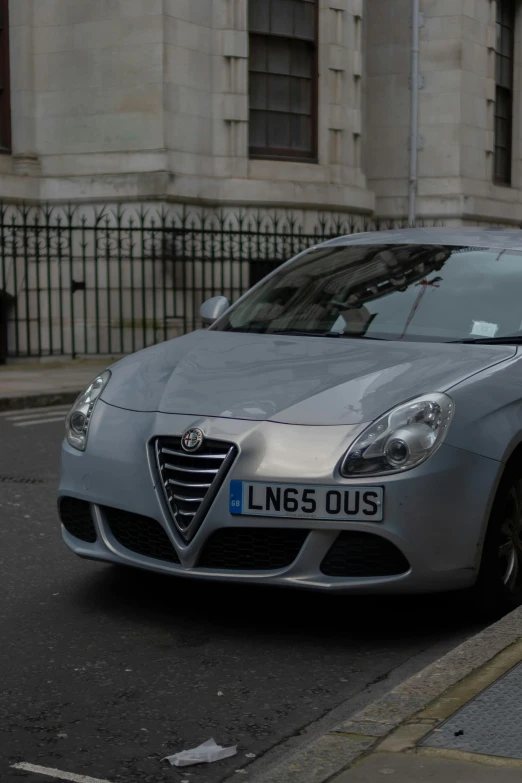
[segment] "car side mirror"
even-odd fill
[[[229,300],[223,296],[216,296],[204,301],[200,308],[200,316],[205,326],[210,326],[228,310],[230,306]]]

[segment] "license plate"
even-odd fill
[[[355,487],[294,485],[253,482],[231,481],[230,486],[230,514],[241,515],[341,521],[369,521],[378,522],[383,520],[383,487]]]

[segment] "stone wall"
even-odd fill
[[[419,132],[420,136],[418,214],[447,222],[507,222],[519,224],[521,220],[522,183],[520,161],[522,154],[520,84],[520,48],[522,44],[522,26],[519,21],[517,33],[518,55],[515,65],[515,116],[512,188],[493,185],[494,106],[495,92],[495,0],[420,0],[423,19],[420,35],[420,69],[423,85],[419,92]],[[410,100],[409,82],[411,34],[409,0],[367,0],[367,124],[366,167],[370,187],[375,191],[378,214],[394,216],[407,213]]]
[[[253,160],[248,158],[248,0],[10,0],[13,155],[0,155],[0,199],[98,203],[160,200],[187,204],[355,212],[397,218],[407,215],[410,102],[411,0],[319,0],[319,150],[317,163]],[[522,192],[522,102],[520,98],[522,24],[518,23],[516,60],[513,186],[493,185],[495,0],[422,0],[420,129],[418,214],[423,218],[448,222],[520,222]]]
[[[320,0],[320,53],[319,164],[248,160],[248,0],[37,0],[11,0],[11,55],[13,78],[13,156],[0,159],[0,197],[99,201],[159,198],[188,203],[286,206],[372,212],[375,205],[361,166],[362,112],[364,84],[362,49],[363,0]]]

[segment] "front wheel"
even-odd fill
[[[500,483],[491,513],[485,540],[478,579],[473,591],[473,602],[481,614],[498,615],[515,608],[522,602],[522,471],[518,468],[508,470]]]

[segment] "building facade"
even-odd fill
[[[398,225],[407,217],[410,182],[411,116],[412,0],[0,0],[0,357],[125,353],[197,327],[199,302],[220,292],[234,299],[277,263],[318,240],[388,222]],[[420,0],[416,214],[426,224],[522,224],[522,17],[520,0]]]
[[[9,10],[11,131],[10,153],[1,157],[0,196],[55,201],[97,201],[162,199],[187,204],[277,206],[373,213],[375,199],[363,173],[362,154],[363,0],[252,0],[230,0],[3,0],[4,11]]]
[[[89,0],[0,0],[2,90],[0,105],[0,198],[10,200],[110,202],[154,199],[189,204],[278,207],[403,218],[407,213],[410,101],[411,0]],[[421,0],[418,213],[424,219],[520,222],[522,194],[521,147],[521,26],[518,19],[518,0]]]

